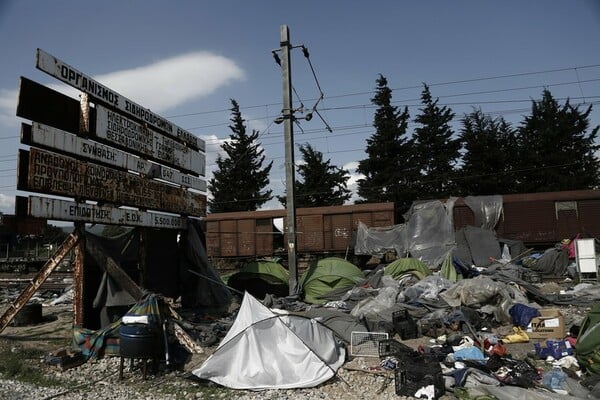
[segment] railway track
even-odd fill
[[[22,289],[26,287],[36,275],[35,273],[0,273],[0,289]],[[41,291],[48,290],[59,291],[66,288],[72,284],[72,272],[55,272],[57,271],[51,273],[47,280],[42,284],[39,290]]]

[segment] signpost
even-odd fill
[[[153,131],[139,123],[101,106],[96,106],[96,128],[95,133],[96,137],[110,144],[140,155],[153,158],[160,162],[166,163],[204,176],[204,155],[166,136]]]
[[[46,125],[35,122],[31,125],[22,124],[21,143],[32,145],[50,150],[55,150],[64,154],[73,154],[89,160],[113,166],[120,169],[133,171],[146,176],[161,179],[184,187],[206,192],[206,181],[190,174],[185,174],[175,169],[164,166],[100,143],[92,141]]]
[[[29,152],[20,149],[19,156],[18,189],[23,190],[96,201],[113,204],[118,206],[122,205],[195,216],[203,216],[205,211],[205,196],[198,193],[191,192],[184,189],[98,164],[89,163],[70,157],[42,150],[31,148]]]
[[[34,217],[44,218],[53,220],[74,221],[98,224],[116,224],[134,226],[158,228],[179,229],[186,229],[186,219],[179,216],[155,213],[137,210],[120,208],[75,202],[58,199],[54,199],[35,196],[29,196],[28,201],[28,214]]]
[[[176,139],[180,140],[192,148],[204,151],[206,143],[191,133],[181,128],[164,118],[126,98],[118,93],[96,81],[92,78],[46,52],[38,48],[36,67],[41,70],[54,77],[85,93],[89,94],[93,99],[106,105],[111,106],[119,110],[124,114],[135,118],[157,129],[161,132]]]
[[[74,222],[76,243],[71,246],[76,256],[73,269],[74,311],[74,324],[82,325],[84,318],[85,279],[84,257],[85,253],[84,237],[85,223],[114,224],[143,228],[141,232],[139,265],[142,283],[146,277],[144,228],[187,229],[189,217],[203,217],[206,211],[206,196],[198,191],[206,191],[206,181],[198,176],[205,175],[205,143],[193,134],[134,102],[39,48],[35,67],[83,92],[79,101],[25,78],[21,78],[17,115],[33,122],[22,125],[21,142],[31,146],[29,151],[19,149],[17,189],[26,191],[71,198],[62,199],[33,196],[17,198],[17,210],[26,206],[28,216]]]

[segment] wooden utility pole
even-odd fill
[[[280,26],[280,43],[283,90],[283,111],[282,109],[284,127],[285,147],[286,187],[287,232],[287,244],[289,276],[289,295],[299,294],[298,273],[296,255],[296,218],[295,195],[295,166],[294,151],[293,128],[294,112],[292,106],[292,93],[291,74],[290,51],[291,47],[289,35],[289,29],[287,25]]]

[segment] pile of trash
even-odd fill
[[[416,258],[400,258],[388,264],[381,264],[370,270],[362,270],[342,259],[330,258],[319,260],[304,272],[300,279],[301,293],[297,296],[278,297],[271,294],[261,296],[263,305],[270,308],[274,315],[290,314],[304,316],[329,328],[341,344],[348,349],[348,357],[375,357],[378,365],[369,368],[393,372],[397,394],[434,399],[449,391],[460,399],[482,398],[515,399],[527,391],[529,398],[585,398],[600,395],[600,287],[597,282],[577,283],[577,269],[567,241],[540,253],[521,248],[518,243],[510,244],[519,256],[513,257],[509,245],[495,241],[500,255],[486,258],[485,266],[464,262],[465,258],[456,251],[450,252],[437,270]],[[272,385],[238,386],[236,379],[245,380],[243,371],[217,371],[205,365],[212,363],[210,357],[205,364],[193,371],[198,377],[214,381],[232,388],[277,388],[280,372],[274,373]],[[355,351],[354,335],[371,344],[369,355]],[[490,231],[468,228],[466,237],[486,237]],[[244,303],[253,291],[252,286],[237,287],[238,294],[245,290]],[[261,341],[259,336],[245,341],[246,346],[258,346]],[[247,373],[252,374],[269,368],[255,366]],[[552,284],[558,291],[547,292],[545,282]],[[239,366],[238,352],[233,352],[231,358]],[[332,371],[340,366],[332,362],[328,367]],[[226,360],[220,355],[220,365]]]

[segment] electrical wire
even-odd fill
[[[544,70],[510,74],[499,75],[451,81],[439,82],[428,84],[430,87],[434,86],[455,85],[453,84],[479,82],[490,80],[494,80],[506,78],[539,75],[558,72],[563,72],[573,70],[575,71],[584,69],[599,68],[600,64],[590,64],[590,65],[566,67],[562,68]],[[205,111],[191,113],[171,115],[166,117],[172,119],[176,118],[227,112],[231,110],[228,108],[215,110]],[[336,95],[328,95],[327,98],[332,99],[356,96],[365,95],[371,95],[375,93],[375,91],[371,90],[370,91],[354,92]],[[280,106],[282,102],[271,103],[241,107],[240,109],[248,109],[261,108],[267,106]],[[422,85],[412,85],[414,86],[409,86],[394,88],[390,89],[393,91],[401,91],[422,88]]]

